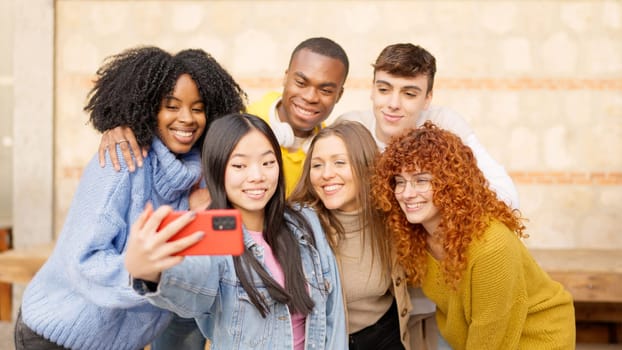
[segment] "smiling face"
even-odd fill
[[[360,209],[360,204],[357,199],[358,185],[354,178],[346,145],[340,137],[331,135],[317,140],[314,145],[311,155],[309,178],[314,190],[327,209],[332,210],[340,210],[346,212],[352,212]]]
[[[157,131],[158,135],[164,144],[175,154],[183,154],[189,152],[193,146],[203,133],[206,125],[206,118],[204,102],[200,95],[196,84],[189,74],[182,74],[178,79],[172,92],[164,97],[161,103],[159,111],[157,115]]]
[[[301,137],[306,137],[310,135],[313,129],[326,120],[341,97],[345,80],[346,73],[344,64],[337,59],[315,53],[307,49],[302,49],[294,55],[284,77],[284,86],[282,100],[277,108],[279,117],[282,121],[290,124],[296,136]]]
[[[227,196],[233,207],[241,210],[242,220],[248,229],[256,231],[262,231],[265,206],[275,193],[279,177],[279,168],[275,152],[269,140],[260,132],[254,129],[242,137],[232,152],[226,166],[225,175],[225,189]]]
[[[395,197],[405,215],[408,222],[415,224],[422,224],[427,232],[431,234],[435,232],[441,220],[440,210],[433,203],[434,190],[430,187],[431,176],[429,173],[411,172],[403,172],[395,176]]]
[[[374,79],[374,84],[371,95],[376,123],[376,137],[382,142],[387,143],[391,137],[401,134],[405,129],[416,127],[416,123],[422,112],[429,107],[432,97],[432,92],[426,93],[428,88],[428,76],[421,74],[414,78],[408,77],[399,77],[388,73],[384,71],[376,71]]]

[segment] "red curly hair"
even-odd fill
[[[433,204],[439,209],[441,220],[436,233],[441,235],[445,256],[441,262],[447,285],[456,288],[467,266],[467,250],[471,242],[481,237],[492,219],[500,221],[520,237],[526,237],[520,212],[511,208],[497,198],[495,192],[489,189],[488,182],[479,168],[471,149],[462,143],[461,139],[452,133],[438,128],[428,120],[421,128],[411,130],[392,140],[378,160],[375,171],[371,179],[373,196],[377,206],[385,213],[387,222],[398,257],[398,261],[404,268],[410,282],[417,286],[421,284],[427,270],[426,238],[428,234],[422,224],[412,224],[408,222],[394,195],[394,177],[403,172],[429,172],[432,176]]]

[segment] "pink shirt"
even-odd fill
[[[263,247],[264,251],[264,262],[272,276],[283,288],[284,286],[284,275],[281,267],[275,258],[271,248],[263,238],[262,232],[250,231],[249,229],[249,233],[256,243]],[[305,323],[306,319],[305,316],[299,313],[296,313],[291,315],[293,333],[294,347],[295,350],[304,350],[305,334]]]

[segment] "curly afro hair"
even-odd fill
[[[439,209],[441,221],[436,232],[442,239],[445,256],[441,263],[448,285],[456,288],[467,266],[466,253],[471,242],[480,238],[492,219],[500,221],[520,237],[528,236],[522,232],[525,228],[519,211],[511,209],[507,204],[497,198],[480,169],[470,148],[462,143],[461,139],[451,132],[440,129],[428,120],[421,128],[411,130],[393,139],[379,159],[372,180],[372,194],[377,205],[387,216],[387,221],[397,253],[399,262],[405,269],[411,283],[418,286],[423,280],[427,268],[426,237],[428,233],[421,224],[412,224],[407,221],[394,194],[394,176],[404,172],[426,172],[432,175],[433,204]]]
[[[226,70],[209,54],[199,49],[187,49],[173,55],[157,47],[136,47],[107,58],[103,66],[98,69],[94,87],[89,93],[89,98],[84,110],[90,113],[90,120],[95,129],[101,132],[120,126],[127,126],[131,128],[140,146],[150,145],[157,129],[157,117],[163,98],[173,91],[178,78],[183,74],[189,74],[195,83],[204,102],[207,121],[206,130],[214,119],[232,113],[244,111],[247,97],[245,93]],[[200,149],[205,135],[205,131],[196,144]]]

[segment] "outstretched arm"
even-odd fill
[[[115,128],[108,130],[103,133],[98,152],[99,156],[99,162],[101,167],[105,167],[105,155],[107,150],[108,152],[115,171],[120,171],[121,167],[120,166],[118,155],[116,151],[116,144],[120,145],[121,153],[131,173],[135,170],[134,158],[136,160],[136,164],[138,167],[142,167],[143,157],[146,157],[148,147],[141,149],[137,142],[133,132],[128,126],[120,126]],[[114,148],[114,152],[109,150]]]
[[[156,232],[162,220],[172,211],[171,207],[163,206],[154,211],[149,203],[143,212],[132,226],[128,242],[125,259],[125,266],[132,277],[153,282],[159,282],[161,272],[178,264],[183,260],[183,256],[173,256],[173,254],[199,241],[203,235],[202,231],[171,242],[166,241],[195,218],[195,213],[191,211],[175,220],[158,232]]]
[[[202,238],[204,234],[200,231],[175,241],[167,242],[169,238],[194,219],[195,215],[186,214],[178,218],[156,233],[156,231],[161,222],[171,210],[169,207],[159,209],[154,212],[149,205],[132,227],[125,258],[125,265],[132,278],[132,287],[137,295],[145,295],[150,303],[161,308],[172,311],[183,317],[189,318],[198,316],[208,313],[220,292],[220,276],[217,263],[213,263],[213,257],[203,256],[182,258],[173,254],[194,244]]]

